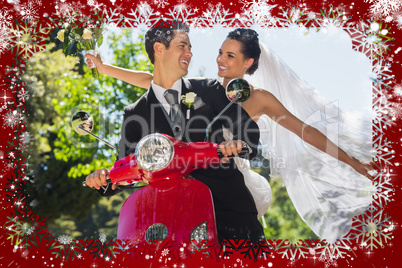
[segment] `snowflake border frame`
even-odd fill
[[[283,9],[279,16],[257,16],[249,11],[245,11],[241,14],[237,14],[219,4],[215,6],[210,6],[204,11],[203,16],[197,16],[193,10],[183,5],[177,5],[171,8],[163,16],[168,21],[177,20],[187,23],[193,27],[211,27],[215,25],[226,27],[248,27],[256,24],[262,27],[288,27],[294,25],[307,30],[314,28],[319,30],[329,24],[342,29],[348,33],[352,40],[354,50],[364,54],[370,59],[373,69],[377,69],[377,78],[373,82],[373,109],[380,115],[375,118],[373,134],[375,139],[374,144],[377,151],[376,159],[380,173],[375,177],[378,182],[377,195],[379,201],[372,204],[382,212],[386,204],[391,201],[389,194],[392,189],[392,185],[386,178],[384,167],[392,163],[393,153],[383,148],[391,148],[382,130],[390,126],[390,116],[384,116],[390,109],[389,102],[384,97],[389,89],[388,85],[393,79],[390,63],[386,62],[382,57],[388,49],[392,39],[382,36],[379,31],[373,31],[371,25],[377,21],[361,21],[357,23],[349,23],[345,14],[341,11],[332,8],[313,14],[307,10],[294,7]],[[105,8],[92,14],[92,16],[102,14],[101,22],[110,25],[128,27],[137,27],[141,25],[151,26],[158,22],[161,14],[146,3],[142,2],[124,16],[117,9]],[[45,47],[35,41],[32,48],[20,45],[20,40],[10,39],[10,49],[18,51],[15,58],[16,62],[12,62],[10,66],[15,66],[6,78],[11,88],[15,88],[13,102],[7,109],[12,113],[16,110],[19,114],[26,99],[21,100],[21,91],[25,89],[20,77],[25,68],[24,61],[29,55],[41,50]],[[11,192],[16,187],[21,187],[24,166],[18,146],[11,141],[9,145],[8,157],[9,163],[15,166],[15,179],[9,179],[7,192]],[[286,247],[280,255],[289,259],[306,255],[305,249],[314,247],[318,244],[310,241],[301,241],[295,244],[285,241]],[[360,233],[356,236],[350,235],[334,244],[333,247],[340,249],[341,257],[346,255],[347,246],[357,241],[367,230],[364,226],[365,222],[360,221],[356,218],[359,226],[351,230]],[[48,23],[45,28],[39,25],[39,30],[34,32],[37,23],[33,22],[35,26],[30,30],[33,37],[41,36],[40,40],[43,44],[43,35],[57,25],[53,22]],[[126,251],[127,247],[121,247],[119,242],[110,242],[111,251],[118,249],[110,257],[115,257],[119,254]],[[24,122],[21,120],[14,125],[17,138],[22,131]],[[369,218],[382,217],[382,213],[373,214],[371,210],[362,215]],[[23,200],[22,192],[15,192],[11,199]],[[25,22],[22,28],[25,35],[28,30],[27,24],[32,22]],[[56,242],[58,238],[53,238],[53,244],[49,243],[49,251]],[[276,5],[266,5],[269,11],[275,9]],[[19,207],[11,200],[11,204],[18,211]],[[365,247],[375,248],[376,244],[370,244]],[[374,36],[375,41],[371,43],[367,41]],[[380,30],[388,28],[380,24]],[[12,32],[17,30],[11,27]],[[14,157],[9,157],[12,153]],[[386,217],[387,222],[390,217]]]

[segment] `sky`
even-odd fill
[[[351,39],[346,32],[334,26],[320,29],[320,31],[310,30],[306,35],[306,30],[302,30],[296,26],[287,28],[274,28],[266,29],[253,27],[259,34],[260,41],[277,54],[296,74],[330,101],[337,101],[341,109],[362,112],[371,110],[372,86],[372,70],[369,59],[361,53],[353,50]],[[193,57],[189,69],[188,77],[199,77],[201,72],[206,77],[219,79],[217,72],[216,58],[218,51],[228,32],[233,29],[218,26],[213,28],[192,28],[189,35],[192,46]],[[108,46],[104,44],[99,50],[104,62],[108,62]],[[138,34],[134,30],[133,36],[134,40]],[[107,32],[104,39],[107,40]]]

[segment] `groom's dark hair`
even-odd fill
[[[189,33],[189,27],[179,21],[175,21],[170,22],[160,21],[159,24],[153,26],[146,32],[145,37],[145,48],[149,58],[153,65],[155,60],[154,53],[154,44],[157,42],[164,44],[166,48],[169,48],[170,42],[174,37],[176,31],[181,31],[187,34]]]

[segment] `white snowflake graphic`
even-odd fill
[[[402,97],[402,84],[398,84],[394,86],[393,91],[393,95],[396,97]]]
[[[193,22],[193,26],[209,27],[214,25],[217,24],[225,25],[229,25],[233,19],[236,19],[236,17],[233,17],[233,13],[228,9],[225,9],[220,3],[215,6],[211,5],[204,11],[202,17],[197,19]]]
[[[137,6],[137,10],[138,9],[140,14],[145,15],[150,13],[152,9],[150,5],[146,2],[139,2],[141,3]]]
[[[375,205],[379,207],[383,207],[388,204],[387,203],[391,201],[391,196],[393,195],[394,189],[392,186],[391,181],[391,177],[390,170],[384,170],[383,172],[378,175],[375,179],[376,192],[374,196],[373,203]]]
[[[370,3],[372,4],[370,8],[371,13],[376,17],[382,18],[385,19],[389,16],[393,14],[393,13],[401,10],[402,8],[402,1],[398,0],[364,0],[365,2]]]
[[[392,103],[392,108],[391,112],[393,116],[394,121],[396,119],[401,119],[402,117],[402,105],[399,103]]]
[[[0,10],[0,28],[7,27],[9,27],[12,23],[12,16],[10,15],[8,10],[4,9]]]
[[[158,8],[166,8],[164,7],[170,4],[166,1],[164,0],[153,0],[153,4],[157,5]]]
[[[191,24],[191,18],[196,14],[190,9],[185,8],[184,4],[180,4],[182,5],[175,5],[173,9],[169,9],[169,11],[167,14],[174,20],[176,20]]]
[[[299,240],[295,242],[292,242],[288,240],[282,240],[276,246],[276,252],[281,255],[282,258],[286,258],[292,260],[290,261],[295,261],[296,259],[305,258],[306,258],[310,251],[310,247],[309,246],[305,244],[303,240]]]
[[[79,19],[80,10],[82,7],[81,3],[75,2],[68,3],[64,1],[60,1],[62,2],[56,2],[56,4],[55,8],[57,12],[56,11],[56,15],[65,17],[69,19],[69,20],[66,21],[74,21],[78,19]]]
[[[12,16],[10,15],[8,10],[4,9],[3,9],[1,10],[0,11],[0,55],[8,48],[9,42],[8,40],[10,36],[10,32],[8,28],[9,27],[12,25]]]
[[[337,262],[335,261],[339,258],[344,258],[350,255],[347,253],[351,250],[350,246],[346,242],[348,241],[346,240],[338,240],[334,243],[327,243],[323,242],[323,243],[317,245],[314,249],[310,249],[310,254],[315,255],[313,256],[318,255],[318,260],[325,263],[325,267],[328,267],[332,265],[336,267],[337,267]]]
[[[23,88],[18,92],[17,97],[21,100],[19,101],[25,102],[29,99],[29,95],[28,91],[25,90],[25,88]]]
[[[13,128],[17,126],[23,119],[23,117],[21,113],[18,113],[15,109],[14,111],[4,114],[4,121],[7,126]]]
[[[165,248],[162,252],[161,255],[163,256],[167,256],[169,254],[169,250]]]
[[[65,245],[73,243],[72,242],[72,238],[70,236],[66,235],[60,235],[58,238],[58,242]]]
[[[9,41],[10,33],[8,28],[4,27],[0,28],[0,55],[5,51],[6,51],[9,45]]]
[[[106,241],[106,234],[104,233],[100,233],[99,235],[99,239],[101,243],[105,243]]]
[[[16,5],[15,8],[21,18],[28,21],[34,21],[38,19],[39,18],[38,9],[42,4],[43,3],[39,0],[35,0],[37,1],[30,1],[26,3],[20,5]]]
[[[391,239],[392,235],[392,232],[394,228],[394,224],[390,221],[391,217],[387,216],[387,215],[382,208],[371,205],[369,209],[362,215],[354,219],[359,223],[352,227],[352,230],[347,237],[350,241],[354,240],[359,243],[361,248],[370,248],[370,250],[380,247],[384,247],[387,241]]]
[[[402,15],[397,15],[396,18],[396,22],[398,26],[399,29],[402,29]]]
[[[93,0],[88,0],[87,3],[90,7],[91,6],[94,10],[100,10],[103,5],[104,4],[99,4],[97,1]]]
[[[241,3],[243,4],[243,8],[242,8],[245,15],[249,17],[254,21],[252,22],[262,25],[268,25],[276,21],[272,16],[270,11],[278,5],[270,5],[268,4],[269,0],[251,0],[253,1],[242,0]]]

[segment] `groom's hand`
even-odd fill
[[[105,169],[98,169],[100,170],[95,170],[93,173],[89,174],[86,178],[86,186],[93,188],[96,188],[98,191],[100,188],[108,185],[107,179],[109,178],[109,170]],[[112,186],[112,190],[115,190],[117,186],[118,185],[114,184]]]
[[[221,160],[222,163],[225,163],[229,161],[229,159],[233,157],[238,155],[242,150],[243,146],[244,146],[245,142],[240,140],[230,140],[222,142],[219,146],[219,150],[220,149],[223,156],[224,156]]]

